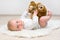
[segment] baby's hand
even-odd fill
[[[38,11],[36,9],[34,12],[34,15],[37,15]]]

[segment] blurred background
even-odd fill
[[[0,0],[0,27],[2,27],[2,26],[7,24],[9,20],[14,19],[20,19],[20,15],[24,13],[25,9],[27,9],[30,2],[31,1],[40,2],[44,4],[44,6],[45,4],[47,8],[51,11],[52,11],[52,15],[53,15],[51,19],[54,19],[52,21],[56,20],[59,21],[58,25],[60,22],[60,0]],[[18,38],[10,36],[4,35],[0,33],[0,40],[31,40],[29,39],[34,40],[60,40],[60,28],[59,30],[55,30],[55,33],[54,31],[50,33],[52,34],[49,35],[44,37],[30,38],[22,38],[18,37]],[[53,24],[53,23],[52,22],[52,24]]]
[[[24,9],[27,9],[28,6],[30,1],[41,2],[46,5],[46,7],[52,11],[53,13],[51,14],[56,15],[60,15],[60,0],[0,0],[0,15],[19,15],[24,14],[22,13],[26,10]]]
[[[60,0],[0,0],[0,26],[1,24],[5,24],[11,19],[20,19],[20,15],[24,13],[24,11],[28,8],[29,4],[31,1],[40,2],[44,4],[47,8],[48,9],[51,11],[52,11],[52,15],[56,15],[51,18],[53,19],[57,20],[55,19],[60,19]]]

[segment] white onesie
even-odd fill
[[[30,17],[30,12],[29,14],[26,10],[21,16],[21,18],[20,18],[24,23],[24,28],[27,29],[35,29],[40,28],[39,24],[38,23],[38,17],[34,15],[33,16],[32,20]]]

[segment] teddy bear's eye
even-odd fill
[[[43,5],[40,5],[39,4],[38,9],[43,10],[44,8],[44,6]]]
[[[42,6],[39,8],[44,8]]]
[[[41,9],[44,7],[42,6],[38,7]]]

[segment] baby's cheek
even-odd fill
[[[22,22],[21,24],[18,25],[18,30],[22,30],[24,26]]]

